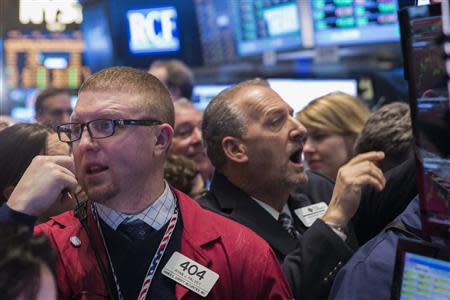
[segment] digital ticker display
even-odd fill
[[[231,3],[233,3],[236,27],[238,53],[242,56],[256,54],[271,50],[282,50],[295,48],[301,46],[301,33],[300,10],[297,0],[257,0],[253,1],[235,0]]]
[[[398,41],[400,36],[397,17],[397,11],[398,7],[397,0],[312,0],[311,5],[316,46],[349,45],[383,42],[389,42]]]

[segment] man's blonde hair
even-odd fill
[[[90,91],[99,92],[118,92],[140,97],[142,105],[141,109],[147,113],[148,117],[155,118],[174,127],[174,107],[168,90],[156,77],[143,71],[127,67],[111,67],[98,72],[86,80],[79,89],[79,93]]]

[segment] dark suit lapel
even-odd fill
[[[249,197],[246,193],[236,187],[221,174],[216,173],[212,181],[211,190],[214,194],[220,206],[220,210],[232,219],[248,227],[268,242],[277,254],[277,256],[281,259],[297,247],[298,241],[291,237],[271,215],[255,201]]]

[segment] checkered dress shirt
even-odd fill
[[[165,185],[165,189],[161,196],[151,205],[143,211],[135,215],[118,212],[99,203],[94,203],[99,216],[102,220],[114,230],[123,222],[127,223],[137,219],[140,219],[156,230],[160,229],[168,222],[174,211],[176,204],[175,197],[166,182]]]

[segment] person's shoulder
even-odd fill
[[[261,238],[249,228],[231,219],[208,209],[200,208],[207,219],[206,220],[210,225],[215,227],[221,234],[223,236],[227,237],[236,238],[236,234],[244,235],[256,240],[265,241]]]
[[[198,201],[199,204],[204,208],[214,211],[220,211],[220,207],[219,206],[216,198],[212,191],[207,191]]]
[[[395,258],[395,253],[398,240],[400,237],[396,232],[390,231],[382,231],[382,232],[362,246],[353,256],[347,264],[350,268],[353,265],[361,263],[366,267],[370,267],[375,264],[376,265],[380,264],[385,265],[386,263],[390,265],[390,260]]]
[[[186,230],[198,230],[198,228],[207,228],[209,232],[213,231],[220,237],[223,243],[234,243],[234,247],[246,248],[249,247],[258,247],[266,249],[270,249],[270,247],[265,240],[260,237],[250,229],[243,225],[237,222],[208,209],[203,208],[196,202],[180,192],[177,191],[177,195],[179,199],[183,211],[184,207],[185,214],[182,216],[184,225],[190,227]]]
[[[363,263],[367,268],[374,264],[384,265],[393,263],[395,256],[398,240],[401,238],[408,238],[404,231],[398,230],[395,224],[402,222],[414,227],[418,225],[420,230],[419,204],[418,197],[417,197],[411,201],[411,202],[402,214],[393,222],[377,235],[362,246],[358,250],[348,262],[347,267],[357,263]]]
[[[355,299],[387,299],[390,289],[390,283],[394,269],[396,248],[399,236],[396,232],[388,231],[384,231],[369,241],[359,249],[338,273],[335,279],[330,295],[329,299],[344,299],[348,300]]]
[[[36,226],[35,228],[35,232],[44,232],[48,235],[52,235],[58,232],[65,231],[75,231],[81,229],[81,224],[79,220],[75,215],[73,211],[67,211],[52,217],[47,221]]]

